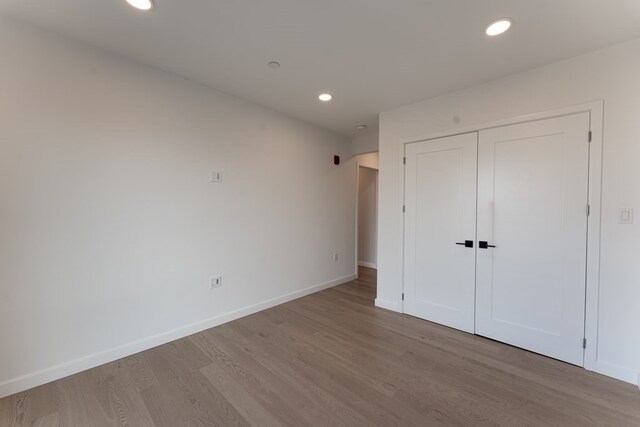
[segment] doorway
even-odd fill
[[[369,167],[359,166],[358,212],[358,266],[377,269],[377,210],[378,188],[378,170]]]
[[[378,210],[378,152],[356,156],[357,173],[356,186],[356,245],[356,270],[358,274],[373,277],[377,276]]]

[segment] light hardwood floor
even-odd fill
[[[362,267],[360,279],[46,385],[0,400],[0,426],[182,426],[241,425],[276,426],[453,425],[640,426],[640,391],[633,386],[509,346],[374,307],[375,271]]]

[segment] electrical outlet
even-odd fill
[[[212,289],[217,288],[222,286],[222,276],[215,276],[217,277],[212,277],[210,280],[210,289]]]
[[[221,183],[222,181],[222,173],[219,171],[211,171],[210,177],[210,181],[213,183]]]
[[[339,258],[339,257],[338,253],[334,253],[333,256],[333,260],[334,262],[338,262]]]

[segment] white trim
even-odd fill
[[[596,367],[595,372],[610,377],[636,385],[640,388],[640,371],[625,367],[601,360],[596,361]]]
[[[354,280],[357,276],[353,274],[286,294],[255,304],[177,328],[120,346],[86,356],[61,364],[5,381],[0,384],[0,398],[4,397],[93,368],[152,348],[205,330],[255,313],[308,295],[326,289]]]
[[[402,313],[402,308],[401,304],[391,301],[378,298],[375,298],[375,306],[381,308],[400,313]]]
[[[399,210],[401,219],[402,238],[400,240],[400,246],[398,249],[401,256],[402,267],[401,270],[401,285],[402,283],[400,294],[398,300],[401,301],[399,312],[405,313],[404,308],[404,301],[402,297],[405,292],[405,243],[406,225],[405,216],[406,194],[405,187],[406,189],[406,147],[407,143],[401,143],[399,147],[400,149],[400,154],[399,158],[400,162],[399,173],[400,173],[399,184],[400,189],[399,193],[401,197]]]
[[[359,193],[360,179],[360,161],[356,159],[355,173],[356,177],[355,182],[356,182],[355,193],[355,223],[354,262],[354,273],[357,277],[359,273],[358,269],[359,249],[359,202],[360,197]]]
[[[380,189],[379,174],[379,170],[376,170],[375,177],[375,199],[374,203],[375,207],[375,227],[374,236],[375,240],[374,244],[375,252],[375,258],[376,262],[374,267],[377,271],[377,262],[379,258],[378,244],[379,238],[379,212],[380,214],[379,205],[379,197]]]
[[[364,267],[372,268],[377,270],[377,264],[364,261],[358,261],[358,265]]]
[[[539,120],[547,119],[597,110],[603,111],[603,100],[598,100],[589,103],[579,104],[573,106],[513,117],[475,125],[468,125],[437,132],[409,137],[400,138],[400,145],[403,146],[410,143],[419,142],[427,140],[453,136],[500,127]]]
[[[588,202],[590,206],[590,214],[588,218],[587,251],[587,263],[585,317],[585,336],[587,343],[584,355],[584,368],[592,371],[596,369],[597,364],[599,304],[600,278],[601,207],[602,192],[603,139],[604,105],[602,101],[592,104],[590,111],[590,129],[592,133],[592,140],[590,146],[589,169],[589,185]]]
[[[444,131],[418,136],[401,138],[399,142],[400,162],[400,193],[403,199],[401,203],[405,204],[405,170],[403,160],[407,144],[481,131],[488,129],[586,112],[590,113],[591,122],[590,127],[593,137],[590,148],[589,183],[589,202],[591,206],[591,212],[588,221],[587,247],[588,245],[585,316],[585,336],[587,340],[587,347],[584,353],[584,369],[600,372],[601,362],[597,360],[598,337],[598,315],[600,280],[600,254],[602,178],[604,101],[599,100],[591,102],[553,110],[514,117],[495,121],[483,124],[463,126]],[[402,252],[404,247],[405,219],[402,214]],[[402,256],[402,292],[404,292],[404,252]],[[615,371],[607,367],[606,372]],[[634,377],[632,382],[636,384],[637,378]]]

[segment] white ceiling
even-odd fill
[[[380,112],[624,41],[640,37],[640,0],[155,0],[156,6],[152,12],[140,12],[129,7],[124,0],[0,0],[0,11],[18,18],[180,75],[220,90],[346,135],[352,135],[360,122],[374,126]],[[491,21],[504,15],[514,19],[513,30],[498,38],[488,39],[482,30]],[[324,91],[332,92],[334,100],[327,104],[317,102],[317,95]],[[266,64],[274,59],[282,64],[281,69],[271,69]]]

